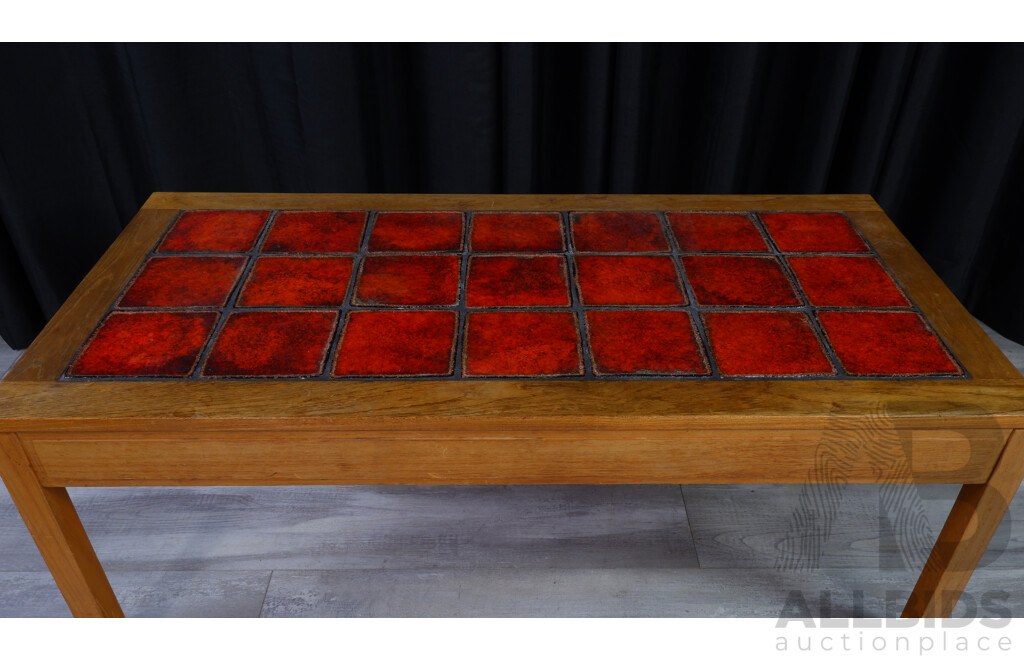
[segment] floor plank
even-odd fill
[[[192,570],[396,568],[502,568],[697,567],[697,559],[678,486],[467,486],[445,487],[309,487],[68,489],[101,561],[109,570]],[[7,494],[0,494],[0,571],[46,570]]]
[[[258,617],[270,579],[270,571],[148,572],[108,572],[108,577],[127,617]],[[49,573],[45,572],[0,572],[0,617],[70,617],[70,613]]]
[[[826,506],[805,506],[801,501],[821,502],[824,498],[813,495],[822,489],[814,485],[683,486],[684,498],[701,568],[753,567],[848,568],[919,568],[924,564],[958,493],[959,485],[895,485],[891,492],[872,485],[849,485],[842,491],[829,528],[823,522],[829,515]],[[981,565],[997,568],[1024,568],[1024,495],[1017,496],[987,550]]]
[[[263,617],[703,617],[856,616],[898,616],[918,574],[912,571],[875,572],[858,569],[819,569],[811,571],[780,571],[772,569],[623,569],[600,569],[450,570],[277,571],[273,575],[263,611]],[[991,602],[1018,616],[1024,613],[1024,571],[987,569],[980,572],[965,591],[964,606],[954,614],[961,615],[971,603]]]

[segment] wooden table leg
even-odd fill
[[[1002,519],[1024,476],[1024,430],[1015,430],[1010,436],[987,482],[983,484],[966,484],[962,488],[926,564],[902,613],[902,617],[949,617]]]
[[[29,462],[18,437],[12,434],[0,434],[0,474],[9,491],[71,611],[75,617],[124,617],[122,611],[65,488],[45,487],[41,485]]]

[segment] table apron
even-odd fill
[[[696,431],[685,433],[592,434],[539,436],[505,435],[498,429],[484,437],[452,439],[435,433],[406,438],[371,432],[350,438],[328,433],[222,432],[214,434],[159,433],[55,434],[28,432],[17,434],[43,486],[135,486],[389,484],[425,485],[462,484],[790,483],[985,483],[1009,435],[1006,429],[835,429],[824,430]]]

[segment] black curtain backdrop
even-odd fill
[[[416,44],[360,45],[8,45],[0,47],[0,334],[14,348],[25,348],[152,191],[555,193],[871,193],[971,311],[1009,337],[1024,342],[1024,160],[1024,45],[900,45]]]

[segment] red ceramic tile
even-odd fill
[[[817,306],[855,307],[908,307],[909,301],[875,257],[839,256],[806,256],[787,258],[799,284],[807,295],[810,304]]]
[[[376,217],[369,241],[368,250],[379,252],[422,251],[457,251],[462,249],[463,214],[459,212],[379,212]]]
[[[473,215],[471,227],[471,249],[475,251],[520,252],[560,252],[565,250],[560,213],[554,212],[528,212],[518,213],[502,212],[500,213],[477,213]]]
[[[581,375],[583,370],[579,346],[579,337],[574,314],[570,312],[473,312],[468,315],[464,352],[464,375],[469,376],[548,376]]]
[[[698,342],[689,313],[685,311],[594,310],[586,313],[593,368],[595,375],[622,374],[646,374],[679,375],[708,374],[709,370]]]
[[[682,257],[683,266],[698,304],[714,306],[786,306],[799,305],[800,301],[777,260],[770,257],[701,255]]]
[[[344,301],[352,271],[353,261],[352,257],[260,257],[256,262],[242,290],[236,305],[240,307],[301,307],[340,306]]]
[[[113,312],[103,322],[87,346],[68,371],[69,376],[85,377],[94,376],[125,376],[134,377],[157,376],[188,376],[193,370],[201,352],[218,318],[218,312],[148,312]]]
[[[849,374],[862,376],[883,375],[902,376],[940,374],[960,374],[961,370],[951,358],[936,336],[916,313],[876,311],[868,312],[829,312],[818,312],[819,320],[842,365]]]
[[[201,374],[207,377],[248,377],[315,376],[321,374],[337,316],[336,312],[316,311],[275,311],[271,312],[235,312],[229,316],[214,342]]]
[[[342,252],[353,253],[359,250],[368,213],[361,211],[337,212],[310,212],[289,211],[278,213],[260,249],[264,252]]]
[[[364,259],[353,303],[362,306],[382,305],[452,305],[457,302],[460,276],[460,257],[452,255],[397,255],[393,256],[369,256]]]
[[[574,250],[578,252],[662,252],[670,249],[657,214],[646,212],[584,212],[571,214],[570,219],[572,230]]]
[[[701,314],[710,346],[720,373],[724,376],[812,375],[834,374],[834,370],[812,329],[808,316],[800,312],[713,312]]]
[[[169,257],[150,258],[118,303],[118,307],[187,307],[224,306],[246,262],[246,257]]]
[[[869,249],[845,216],[839,213],[818,213],[785,212],[781,213],[762,213],[761,218],[778,248],[784,252],[868,252]]]
[[[769,250],[760,232],[747,214],[735,213],[713,213],[679,212],[666,214],[680,250],[684,252],[768,252]]]
[[[686,299],[676,267],[671,257],[665,256],[588,256],[575,257],[579,288],[583,305],[677,305],[686,304]]]
[[[190,211],[182,214],[160,244],[157,252],[245,252],[252,248],[266,220],[270,216],[270,211]]]
[[[561,256],[475,256],[470,259],[467,288],[467,306],[475,307],[570,306],[565,258]]]
[[[442,376],[452,374],[454,353],[454,339],[458,318],[457,313],[450,311],[355,311],[349,313],[339,344],[334,370],[334,376]]]

